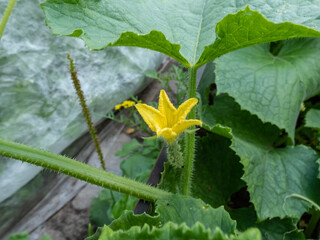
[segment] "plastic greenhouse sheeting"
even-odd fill
[[[91,112],[107,113],[115,105],[126,99],[146,86],[146,81],[144,77],[144,71],[157,68],[160,64],[163,58],[161,54],[143,49],[133,48],[110,48],[106,50],[95,52],[90,52],[80,39],[52,36],[44,21],[44,17],[39,5],[40,1],[36,0],[30,1],[22,0],[17,2],[8,23],[0,43],[0,137],[6,139],[39,147],[59,153],[83,133],[86,128],[68,70],[67,52],[71,55],[75,62],[84,93]],[[4,201],[39,173],[41,169],[18,161],[0,158],[0,202]],[[0,0],[0,9],[5,9],[8,1]],[[99,121],[98,117],[94,117],[94,122]]]

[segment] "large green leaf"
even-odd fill
[[[244,49],[239,50],[219,58],[216,62],[216,80],[217,88],[219,93],[226,93],[235,98],[242,108],[247,110],[256,115],[264,122],[270,122],[287,131],[292,140],[294,139],[294,132],[301,105],[303,101],[316,93],[320,91],[320,38],[310,38],[308,39],[296,39],[285,41],[279,52],[276,56],[270,53],[270,44],[259,45]]]
[[[276,218],[272,219],[268,219],[261,222],[257,222],[257,217],[253,207],[233,209],[230,212],[231,217],[237,221],[237,226],[238,230],[243,231],[247,230],[251,227],[256,227],[261,231],[263,240],[279,240],[277,239],[290,240],[305,239],[302,232],[297,229],[297,221],[292,219],[287,218],[283,219]]]
[[[307,211],[310,205],[299,199],[290,195],[297,194],[316,202],[320,202],[320,182],[317,178],[318,172],[316,162],[318,158],[315,152],[311,149],[305,146],[278,148],[272,146],[279,135],[279,130],[275,127],[269,124],[263,124],[256,116],[252,116],[249,112],[240,109],[240,106],[231,98],[227,96],[220,96],[215,98],[215,104],[212,106],[208,106],[203,109],[203,122],[205,122],[208,129],[214,129],[214,125],[218,123],[232,129],[232,148],[240,158],[241,162],[244,167],[244,173],[243,180],[246,181],[251,200],[254,204],[259,220],[264,219],[278,217],[283,218],[287,216],[295,218],[299,218],[303,212]]]
[[[262,235],[262,239],[269,240],[276,240],[280,239],[287,240],[301,240],[305,239],[304,235],[301,231],[297,229],[296,225],[296,221],[292,219],[287,219],[289,218],[283,219],[276,218],[274,219],[266,220],[255,225],[260,230]]]
[[[112,230],[116,231],[117,230],[127,230],[131,228],[133,226],[138,226],[143,227],[143,225],[147,224],[150,226],[156,226],[158,227],[160,225],[159,220],[159,216],[151,216],[145,213],[138,215],[134,215],[132,211],[125,210],[123,213],[120,217],[112,222],[109,226]]]
[[[193,183],[192,190],[193,196],[201,198],[204,201],[214,207],[218,207],[222,205],[226,205],[230,199],[230,196],[241,188],[245,186],[245,183],[240,179],[243,174],[242,166],[239,161],[239,157],[228,147],[231,145],[231,140],[214,134],[209,135],[201,138],[197,143],[197,151],[195,162],[195,170],[193,176]]]
[[[165,223],[170,221],[179,224],[184,223],[191,228],[197,221],[203,224],[205,228],[209,228],[213,232],[217,226],[219,228],[225,233],[228,234],[233,234],[235,230],[236,224],[230,217],[223,207],[218,208],[214,209],[209,205],[205,203],[200,199],[196,199],[188,196],[178,195],[173,195],[173,196],[162,201],[156,201],[156,211],[160,216],[160,222]]]
[[[319,201],[319,195],[315,189],[319,189],[320,186],[318,181],[316,181],[316,164],[317,156],[313,150],[304,146],[290,147],[268,150],[253,145],[249,146],[245,141],[234,141],[233,148],[241,158],[241,161],[244,166],[245,173],[243,178],[248,184],[248,190],[251,195],[251,199],[255,206],[260,218],[265,219],[269,217],[274,217],[278,216],[282,218],[286,216],[298,218],[308,209],[308,205],[301,201],[290,197],[291,194],[298,194],[304,196],[308,196],[315,198]]]
[[[193,239],[210,240],[261,240],[261,235],[258,229],[250,229],[245,232],[240,234],[236,236],[233,235],[229,236],[225,235],[218,227],[213,231],[205,228],[202,224],[198,222],[194,225],[190,227],[185,224],[178,225],[172,222],[168,222],[161,228],[154,228],[150,229],[149,225],[145,225],[141,228],[136,226],[131,228],[127,231],[114,231],[106,225],[103,229],[100,237],[90,237],[85,240],[108,240],[106,239],[119,240],[127,239],[134,240],[143,240],[147,239],[152,240],[166,240],[170,239],[179,240],[193,240]]]
[[[320,129],[320,110],[316,109],[310,109],[307,113],[305,119],[305,126],[308,127]]]
[[[73,0],[48,0],[40,6],[44,11],[47,25],[52,29],[53,34],[68,36],[79,37],[84,40],[90,49],[102,49],[108,46],[133,46],[147,48],[164,53],[176,59],[187,67],[194,66],[200,66],[209,61],[230,51],[257,44],[296,37],[320,37],[320,22],[319,18],[320,0],[285,2],[277,0],[271,2],[267,1],[241,0],[212,1],[202,0],[196,2],[192,0],[177,0],[173,1],[159,0],[128,1],[122,0],[103,0],[99,1]],[[249,5],[252,9],[262,12],[253,11],[245,7]],[[295,24],[301,24],[307,27],[301,26]]]
[[[230,135],[230,139],[236,137],[240,139],[246,139],[247,142],[263,146],[267,145],[268,146],[276,140],[279,135],[278,129],[270,124],[263,124],[258,118],[253,116],[247,111],[241,111],[240,106],[230,97],[226,95],[222,95],[215,97],[213,106],[203,106],[202,111],[202,119],[204,128],[208,130],[224,136],[226,131]],[[221,131],[225,131],[225,132],[220,132]],[[218,129],[221,128],[222,130]]]

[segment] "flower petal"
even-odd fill
[[[166,125],[166,120],[164,116],[160,113],[160,111],[152,107],[145,104],[137,103],[135,106],[140,114],[144,120],[148,125],[152,131],[156,132],[160,129],[164,128]]]
[[[122,106],[123,105],[119,104],[115,106],[115,110],[119,110]]]
[[[167,121],[167,127],[172,127],[175,123],[175,115],[176,109],[171,102],[169,98],[164,90],[161,90],[160,93],[159,100],[159,104],[158,108],[161,113],[166,117]]]
[[[177,134],[171,129],[173,128],[164,128],[157,132],[157,134],[160,138],[160,136],[164,138],[166,141],[170,143],[175,141],[175,140],[177,136]]]
[[[195,125],[199,125],[202,126],[202,122],[199,120],[191,119],[193,120],[182,120],[176,123],[172,129],[177,135],[178,135],[186,129],[190,127],[191,126]]]
[[[176,121],[182,120],[186,119],[187,116],[191,110],[198,102],[199,101],[195,98],[190,98],[180,105],[178,109],[175,114]]]

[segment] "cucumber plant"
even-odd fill
[[[154,210],[149,214],[135,215],[131,212],[125,212],[108,226],[101,228],[88,239],[221,239],[292,239],[317,238],[319,233],[320,178],[319,173],[319,119],[315,116],[319,113],[320,69],[320,0],[290,1],[275,0],[271,1],[235,0],[220,1],[162,0],[135,1],[113,0],[89,1],[79,0],[48,0],[41,5],[52,34],[82,38],[90,50],[100,50],[106,47],[119,46],[142,47],[163,53],[175,59],[188,69],[188,99],[201,98],[197,112],[194,107],[188,115],[189,119],[201,118],[203,130],[197,132],[201,138],[196,142],[195,131],[186,132],[184,139],[177,139],[183,143],[184,163],[178,168],[166,164],[162,181],[157,188],[100,170],[59,155],[16,143],[0,140],[0,154],[54,170],[117,191],[156,203]],[[197,92],[196,77],[198,69],[207,63],[206,70]]]

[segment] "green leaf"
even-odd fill
[[[49,236],[45,235],[46,236],[43,236],[41,240],[52,240]]]
[[[290,4],[279,1],[274,1],[272,5],[267,1],[263,1],[266,5],[261,5],[255,1],[236,1],[236,5],[246,4],[258,11],[252,11],[247,7],[236,14],[230,14],[217,24],[216,29],[217,40],[212,44],[205,48],[197,64],[200,65],[232,51],[253,45],[281,40],[298,37],[319,37],[319,32],[312,30],[295,24],[305,24],[319,30],[319,26],[316,26],[314,21],[312,24],[305,22],[299,15],[295,20],[292,15],[300,6],[296,3]],[[319,7],[319,3],[317,4],[305,1],[306,5],[304,7],[305,13],[315,7]],[[279,23],[279,17],[286,21],[283,23]],[[315,18],[319,17],[312,14]],[[258,13],[259,10],[262,14]]]
[[[29,240],[29,236],[28,232],[20,232],[22,233],[13,234],[9,236],[7,240]],[[52,240],[49,236],[45,235],[40,239],[43,240]]]
[[[207,106],[202,106],[202,108],[203,114],[202,112],[203,119],[206,119],[206,122],[203,122],[203,128],[211,132],[227,138],[232,138],[232,132],[231,128],[223,126],[223,125],[216,123],[218,124],[210,124],[210,122],[216,122],[213,115],[212,116],[210,109],[209,111],[207,110],[211,108]],[[212,120],[209,119],[212,118]]]
[[[279,130],[275,127],[269,124],[264,124],[255,116],[250,115],[247,111],[241,110],[239,105],[235,103],[233,99],[227,96],[220,96],[215,98],[215,104],[212,106],[205,106],[203,112],[203,122],[212,129],[214,125],[218,123],[232,129],[232,148],[240,158],[241,162],[244,167],[244,175],[242,178],[247,184],[251,200],[254,204],[259,220],[277,217],[283,218],[287,216],[295,218],[300,218],[301,214],[309,209],[310,204],[300,199],[290,196],[293,194],[298,194],[317,203],[320,202],[320,194],[318,190],[320,187],[320,182],[317,178],[318,172],[316,162],[318,158],[315,152],[311,149],[305,146],[300,146],[280,148],[273,147],[273,145],[279,135]]]
[[[89,237],[94,235],[93,227],[92,226],[90,222],[88,225],[88,235]]]
[[[144,156],[140,153],[134,153],[129,157],[122,162],[121,162],[120,166],[124,176],[129,177],[134,179],[142,172],[146,170],[151,170],[156,160],[156,158],[152,158]]]
[[[103,229],[103,227],[98,227],[96,231],[93,235],[91,235],[84,239],[87,240],[99,240],[100,237]]]
[[[131,141],[124,144],[122,146],[121,150],[117,151],[115,154],[115,155],[121,157],[119,158],[124,158],[131,155],[133,153],[137,151],[135,150],[141,146],[141,145],[136,139],[132,139]]]
[[[237,222],[237,230],[242,231],[244,231],[249,228],[254,226],[256,224],[257,220],[257,216],[255,211],[253,205],[250,206],[245,208],[241,208],[231,209],[233,208],[228,209],[229,215],[230,213],[231,218]]]
[[[112,210],[113,218],[116,219],[118,218],[122,215],[124,211],[129,210],[133,210],[138,200],[137,198],[132,197],[128,195],[122,195],[120,199],[115,203]]]
[[[52,30],[53,34],[83,38],[90,49],[102,49],[108,46],[132,46],[146,48],[161,52],[176,59],[187,67],[200,66],[230,51],[257,44],[297,37],[319,37],[320,25],[316,9],[319,9],[319,1],[309,1],[289,3],[278,0],[271,3],[250,0],[242,1],[238,0],[212,1],[201,0],[195,4],[193,0],[160,1],[156,0],[142,1],[106,0],[100,1],[48,0],[41,5],[45,15],[47,24]],[[247,5],[256,10],[261,11],[262,15],[258,12],[250,10]]]
[[[115,240],[120,240],[124,239],[141,240],[147,239],[152,240],[166,240],[170,239],[179,240],[193,240],[193,239],[210,240],[261,240],[261,235],[258,229],[250,229],[243,233],[241,233],[237,236],[232,235],[230,236],[225,235],[218,227],[213,231],[204,227],[201,223],[197,222],[191,228],[185,224],[178,225],[172,222],[168,222],[161,228],[150,228],[149,225],[145,225],[141,228],[136,226],[131,228],[127,231],[114,231],[106,225],[103,229],[100,238],[88,238],[85,240],[97,240],[95,239],[104,240],[110,239]]]
[[[296,222],[295,220],[286,218],[287,219],[283,219],[275,218],[277,219],[272,219],[257,223],[255,227],[259,228],[259,231],[260,229],[262,235],[262,239],[271,240],[276,240],[280,239],[289,240],[295,240],[299,239],[301,240],[305,239],[304,235],[300,229],[299,231],[296,227]]]
[[[117,199],[112,209],[112,215],[113,219],[117,219],[118,218],[122,215],[124,211],[129,210],[133,210],[138,200],[137,198],[129,195],[123,194],[118,198]],[[146,183],[150,173],[150,169],[139,173],[136,177],[135,180],[139,182],[144,182],[142,183]],[[125,161],[129,160],[127,159],[123,160]]]
[[[305,239],[303,233],[297,229],[297,224],[296,220],[291,219],[287,218],[283,219],[275,218],[266,220],[261,222],[257,222],[257,217],[255,212],[252,206],[247,208],[232,209],[230,212],[231,217],[237,221],[237,227],[239,231],[244,231],[252,227],[258,228],[262,234],[262,239],[267,240],[276,240],[281,239],[288,240]]]
[[[256,228],[252,228],[250,229],[249,229],[235,237],[231,237],[231,240],[251,240],[255,239],[256,240],[262,240],[260,231]]]
[[[214,231],[216,227],[220,228],[224,233],[229,234],[233,234],[235,231],[236,223],[232,220],[227,212],[221,207],[214,209],[209,205],[205,203],[200,199],[196,199],[189,196],[179,195],[171,195],[173,196],[161,201],[156,201],[156,213],[160,214],[160,221],[162,224],[170,221],[174,222],[178,224],[184,223],[191,228],[197,221],[203,224],[205,228],[208,228]]]
[[[6,240],[29,240],[29,236],[28,232],[23,232],[19,233],[10,235],[8,239]]]
[[[285,41],[279,52],[276,56],[270,53],[270,44],[266,44],[252,47],[236,51],[219,58],[216,62],[216,80],[217,88],[219,93],[227,93],[232,97],[245,109],[258,116],[264,122],[270,122],[278,127],[287,131],[293,142],[295,128],[301,105],[303,101],[320,91],[320,39],[316,38],[310,38],[308,39],[296,39]]]
[[[305,126],[308,127],[320,129],[320,110],[316,109],[310,109],[307,113],[305,119]]]
[[[315,161],[317,160],[317,156],[313,150],[304,146],[290,147],[269,150],[260,148],[254,145],[248,146],[246,142],[234,141],[233,148],[241,158],[241,162],[244,166],[245,173],[243,178],[248,184],[248,190],[251,196],[251,201],[254,203],[260,219],[265,219],[269,217],[274,217],[278,216],[282,218],[286,216],[297,218],[301,216],[303,212],[307,211],[310,205],[296,199],[290,197],[291,194],[299,194],[310,198],[315,199],[319,202],[319,195],[315,189],[320,188],[319,181],[316,181]]]
[[[197,143],[196,157],[193,178],[192,195],[200,198],[205,202],[214,207],[218,207],[222,205],[227,205],[231,195],[246,185],[240,178],[243,174],[242,166],[239,161],[239,157],[228,147],[231,145],[231,140],[214,134],[209,134],[208,136],[200,138],[200,139]]]
[[[143,227],[143,225],[147,224],[150,226],[155,226],[159,227],[160,224],[159,219],[159,215],[157,216],[151,216],[145,213],[138,215],[134,215],[132,211],[125,210],[123,213],[120,217],[112,222],[108,227],[110,227],[113,231],[120,230],[128,230],[132,227],[134,226],[138,226]]]
[[[214,106],[207,105],[202,107],[202,118],[203,124],[206,129],[215,133],[232,138],[236,137],[240,139],[246,139],[247,142],[252,143],[258,144],[262,146],[272,144],[276,140],[279,135],[279,131],[276,127],[269,124],[263,124],[257,117],[253,116],[247,111],[242,111],[239,106],[234,100],[234,99],[226,95],[221,95],[214,98]],[[220,130],[221,132],[217,131]]]
[[[146,182],[148,177],[143,177],[141,179],[141,173],[144,172],[143,175],[146,175],[145,171],[149,169],[149,174],[153,166],[160,151],[160,147],[159,140],[154,140],[152,141],[148,140],[144,140],[143,143],[139,143],[135,138],[133,140],[123,145],[122,149],[116,152],[116,156],[120,156],[123,160],[120,165],[121,171],[122,169],[123,176],[128,177],[132,179],[136,179],[140,174],[139,180],[137,181]]]
[[[97,226],[102,226],[106,224],[110,224],[113,219],[112,212],[112,208],[114,204],[118,202],[121,196],[121,194],[117,192],[112,192],[112,191],[108,189],[104,189],[100,192],[98,197],[93,199],[91,205],[89,219],[90,217],[90,222],[96,225]]]
[[[128,195],[122,194],[120,198],[119,197],[113,206],[112,211],[113,220],[118,218],[122,215],[124,211],[128,210],[132,210],[134,209],[136,204],[137,204],[138,199],[135,197]],[[136,177],[135,180],[139,182],[144,182],[142,183],[146,183],[150,173],[150,169],[139,173]],[[129,160],[127,159],[123,160],[125,161]]]
[[[158,185],[159,188],[177,194],[183,194],[183,190],[184,168],[179,168],[172,166],[169,162],[165,162],[164,165],[164,171],[162,172],[162,176],[159,184]]]

